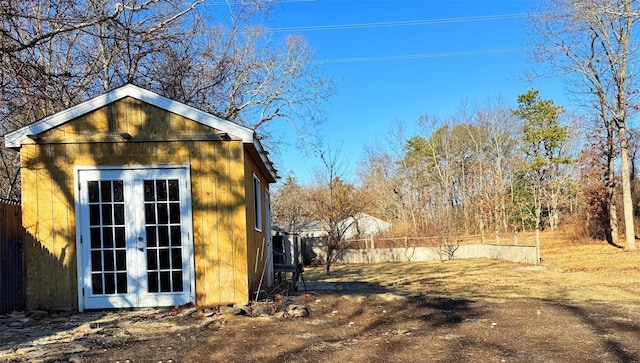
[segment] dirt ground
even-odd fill
[[[51,325],[54,332],[63,335],[58,341],[66,347],[63,353],[49,356],[34,354],[34,349],[50,349],[46,335],[12,336],[10,343],[0,340],[0,360],[11,361],[108,362],[494,362],[640,362],[640,253],[623,251],[600,243],[567,245],[564,241],[545,246],[542,266],[527,266],[490,260],[461,260],[421,263],[337,266],[330,277],[323,276],[321,269],[306,271],[307,291],[288,297],[277,297],[275,302],[255,304],[240,313],[256,316],[235,315],[241,311],[230,309],[185,307],[168,310],[119,311],[71,315],[67,320],[79,319],[71,327],[59,318]],[[279,312],[292,304],[303,304],[311,313],[305,317],[293,317]],[[24,349],[30,343],[33,350]]]

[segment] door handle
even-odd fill
[[[136,248],[141,252],[145,251],[144,250],[144,249],[145,248],[141,247]]]

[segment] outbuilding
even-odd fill
[[[272,275],[269,197],[269,184],[276,182],[277,172],[254,131],[134,85],[126,85],[5,135],[5,146],[20,149],[25,263],[26,309],[92,309],[171,306],[192,303],[199,305],[246,304],[260,286],[265,286]]]

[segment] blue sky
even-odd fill
[[[445,118],[453,114],[463,101],[480,102],[490,97],[500,97],[515,108],[518,95],[533,87],[539,89],[543,98],[553,100],[557,104],[568,106],[559,80],[524,81],[523,71],[530,66],[524,51],[527,34],[527,18],[518,16],[527,14],[537,1],[527,1],[383,0],[334,0],[279,1],[270,28],[327,27],[322,30],[297,30],[292,33],[303,35],[316,51],[316,58],[325,73],[336,81],[338,91],[322,112],[325,120],[321,133],[329,145],[339,144],[349,172],[353,172],[357,164],[365,156],[364,147],[382,141],[394,123],[401,122],[411,131],[420,115],[428,114]],[[282,178],[292,171],[302,184],[313,183],[315,170],[320,166],[318,158],[298,152],[293,144],[285,148],[277,167]]]

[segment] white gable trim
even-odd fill
[[[263,163],[273,178],[277,178],[277,173],[267,156],[262,146],[255,136],[254,131],[250,129],[220,118],[177,101],[165,97],[131,84],[121,87],[44,118],[31,124],[4,135],[5,146],[11,148],[19,148],[22,142],[30,135],[36,135],[59,126],[73,119],[98,109],[109,104],[127,97],[131,97],[168,111],[198,122],[202,124],[240,138],[245,143],[253,144],[260,156]]]

